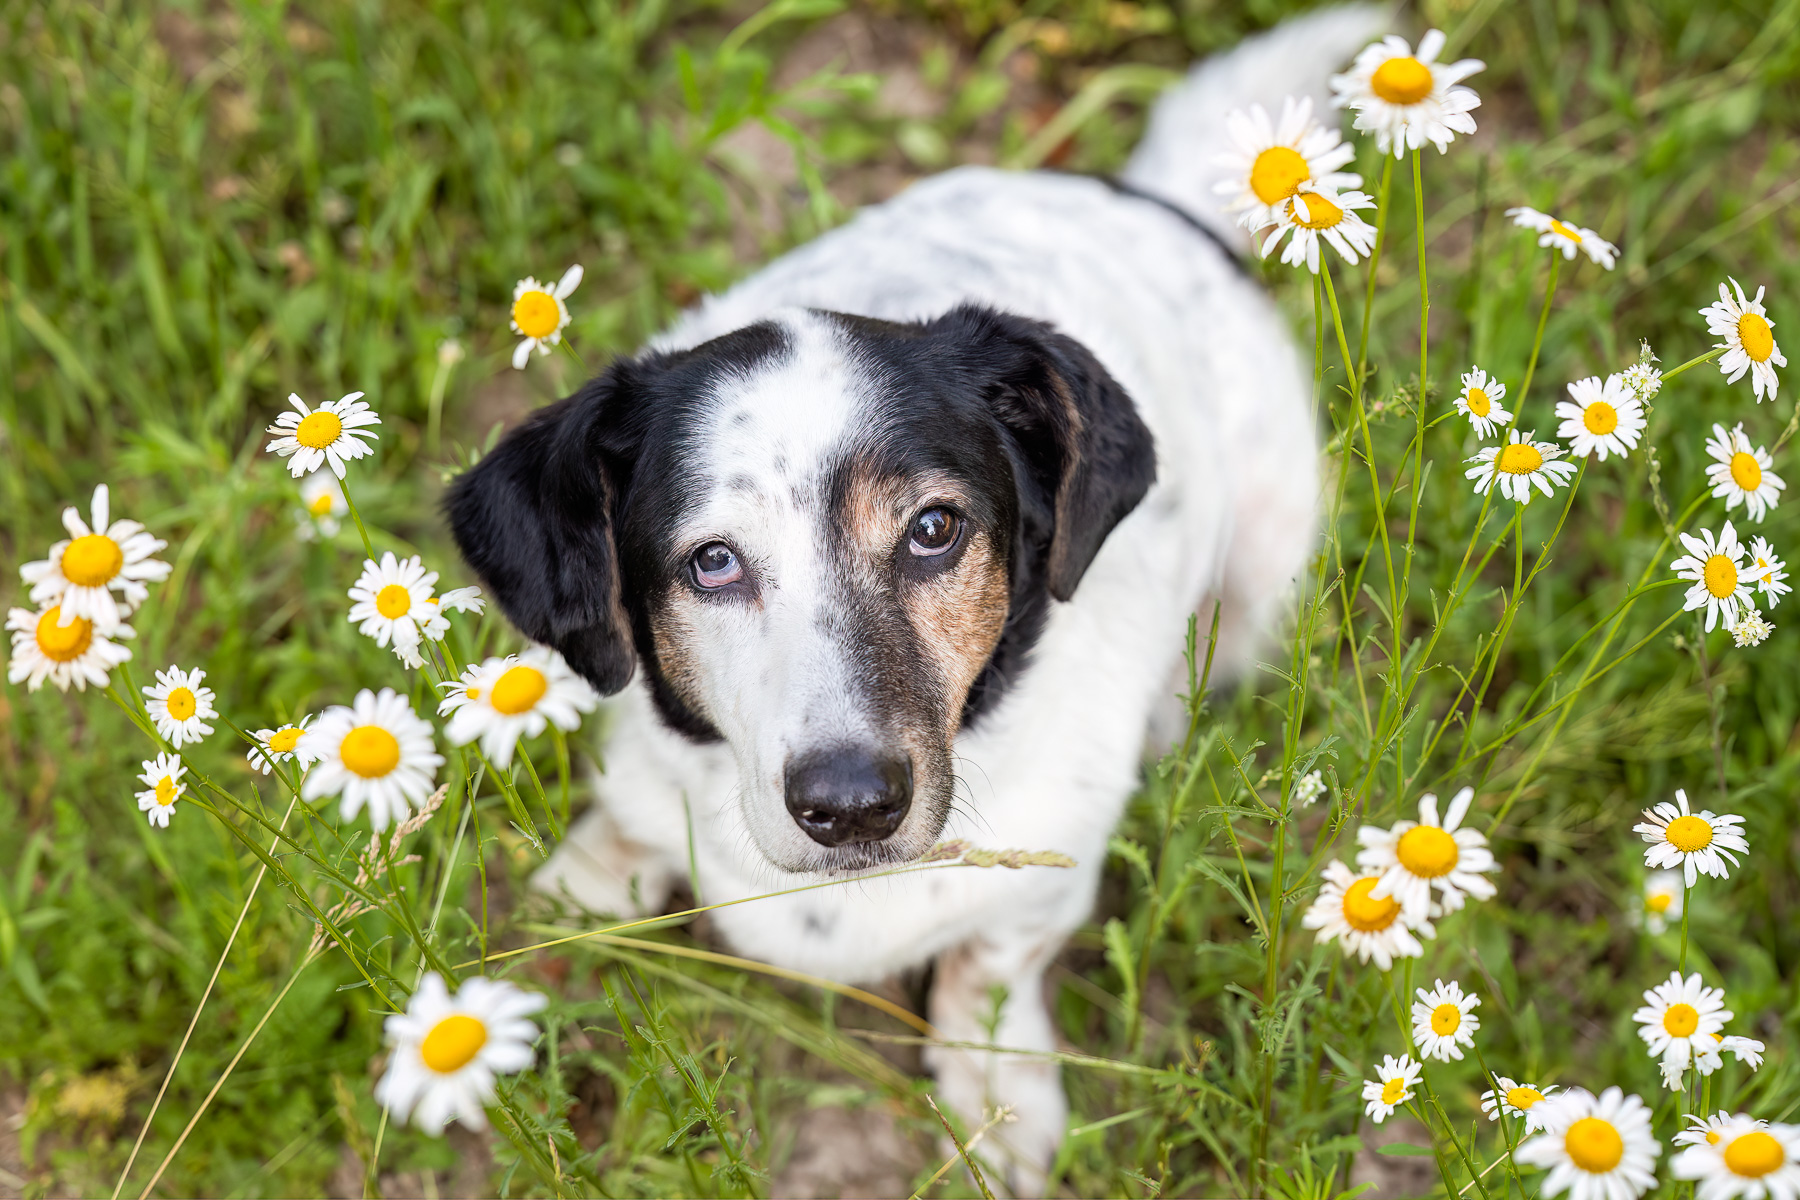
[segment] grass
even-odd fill
[[[289,390],[316,401],[360,388],[387,421],[378,464],[356,476],[358,502],[381,546],[413,547],[460,583],[435,507],[443,482],[508,419],[574,385],[584,368],[564,355],[512,374],[504,312],[514,278],[586,265],[570,338],[589,368],[636,345],[679,307],[846,214],[846,201],[954,161],[1037,158],[1080,170],[1117,167],[1142,120],[1131,89],[1051,146],[1033,137],[1063,104],[1118,65],[1175,67],[1297,7],[931,0],[844,12],[828,0],[728,8],[696,3],[95,7],[54,0],[0,10],[0,560],[40,557],[63,507],[109,480],[115,504],[167,538],[175,573],[137,619],[135,679],[168,662],[205,665],[224,711],[266,724],[391,679],[392,662],[341,619],[357,540],[298,541],[294,484],[259,448]],[[1431,428],[1403,619],[1395,623],[1372,500],[1354,474],[1319,576],[1326,586],[1310,642],[1243,693],[1212,695],[1188,747],[1152,771],[1115,843],[1102,908],[1054,973],[1060,1031],[1088,1060],[1064,1068],[1075,1111],[1058,1176],[1070,1194],[1340,1193],[1370,1132],[1355,1096],[1375,1058],[1404,1048],[1383,978],[1298,930],[1314,880],[1293,865],[1364,817],[1387,824],[1422,791],[1478,785],[1504,868],[1497,900],[1444,922],[1416,978],[1457,978],[1483,993],[1481,1049],[1494,1070],[1663,1097],[1628,1014],[1681,950],[1629,926],[1642,872],[1636,810],[1679,787],[1748,819],[1754,853],[1730,883],[1696,892],[1687,954],[1771,1053],[1758,1073],[1728,1066],[1711,1098],[1782,1120],[1800,1110],[1794,804],[1800,689],[1791,630],[1751,653],[1700,637],[1668,588],[1633,604],[1611,646],[1643,648],[1577,692],[1592,629],[1666,549],[1658,494],[1675,515],[1703,488],[1703,434],[1718,420],[1773,444],[1794,412],[1793,389],[1760,409],[1708,366],[1658,396],[1648,455],[1590,468],[1541,577],[1517,589],[1562,510],[1536,503],[1493,558],[1425,651],[1480,511],[1461,476],[1462,426]],[[305,969],[162,1179],[165,1193],[249,1196],[464,1186],[546,1194],[769,1194],[814,1112],[839,1108],[896,1121],[921,1185],[941,1163],[909,1029],[853,1000],[637,945],[590,941],[522,958],[514,976],[555,994],[537,1071],[519,1078],[507,1136],[436,1140],[384,1124],[369,1091],[384,1010],[342,953]],[[1471,2],[1419,13],[1486,61],[1479,137],[1423,164],[1432,306],[1427,399],[1438,416],[1472,361],[1516,382],[1532,353],[1546,260],[1501,212],[1530,202],[1599,229],[1625,249],[1617,271],[1565,268],[1529,401],[1541,436],[1564,382],[1624,366],[1646,338],[1669,367],[1708,348],[1697,310],[1727,272],[1768,288],[1778,338],[1796,329],[1800,4]],[[0,1085],[18,1140],[0,1189],[109,1195],[259,866],[224,824],[187,811],[166,833],[148,830],[128,795],[146,745],[102,696],[0,690]],[[292,892],[264,882],[130,1178],[138,1191],[305,954],[312,924]],[[477,791],[483,873],[448,819],[422,832],[426,863],[398,874],[418,896],[449,896],[436,939],[459,960],[479,939],[485,873],[493,944],[520,945],[565,931],[514,901],[537,855],[492,788]],[[1386,487],[1410,498],[1419,344],[1410,165],[1399,164],[1371,323],[1368,444]],[[399,978],[414,960],[400,924],[377,913],[358,923],[358,961]],[[1467,1146],[1480,1074],[1472,1062],[1433,1068],[1433,1084]],[[1335,801],[1282,824],[1265,817],[1316,752]],[[1281,841],[1286,933],[1271,945],[1247,934]],[[1339,429],[1354,411],[1327,323],[1322,398]],[[1310,339],[1315,303],[1309,282],[1272,266],[1269,280]],[[244,793],[259,781],[220,739],[198,761]],[[848,27],[874,30],[875,60],[819,52]],[[1352,341],[1362,319],[1360,271],[1337,276]],[[707,948],[704,922],[633,936]],[[1793,548],[1792,503],[1757,530]],[[1468,1177],[1440,1128],[1434,1143],[1458,1189]],[[1392,507],[1384,528],[1401,564],[1408,522]],[[951,1170],[935,1190],[972,1195],[970,1179]],[[1481,705],[1457,695],[1473,666]],[[8,571],[0,601],[26,603]],[[896,77],[925,101],[896,104]]]

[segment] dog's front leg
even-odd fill
[[[965,1138],[1003,1107],[1011,1113],[986,1134],[975,1152],[982,1162],[1000,1168],[1006,1189],[1014,1196],[1043,1196],[1049,1170],[1065,1130],[1067,1108],[1058,1065],[1046,1056],[1055,1049],[1055,1038],[1043,994],[1043,973],[1065,938],[1036,931],[1028,934],[978,936],[939,956],[929,1003],[930,1019],[946,1043],[989,1043],[1005,1050],[992,1052],[928,1046],[924,1058],[938,1081],[938,1095],[960,1118]]]

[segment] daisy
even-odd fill
[[[1390,970],[1396,958],[1423,956],[1423,948],[1416,934],[1432,937],[1435,933],[1428,921],[1409,921],[1397,899],[1375,897],[1371,894],[1379,881],[1378,874],[1355,875],[1342,861],[1333,859],[1321,872],[1324,882],[1319,895],[1303,916],[1303,927],[1317,930],[1317,942],[1339,941],[1347,953],[1354,953],[1365,963],[1373,960],[1380,970]]]
[[[1543,1113],[1539,1105],[1558,1089],[1554,1085],[1536,1086],[1520,1083],[1503,1076],[1494,1076],[1497,1087],[1482,1094],[1481,1108],[1490,1120],[1497,1121],[1501,1114],[1523,1121],[1525,1132],[1537,1132],[1543,1130]]]
[[[1678,1090],[1680,1073],[1685,1070],[1696,1052],[1715,1052],[1720,1041],[1714,1036],[1733,1015],[1724,1005],[1722,988],[1704,988],[1698,972],[1683,979],[1679,972],[1672,972],[1669,979],[1644,993],[1645,1005],[1634,1011],[1633,1018],[1640,1026],[1639,1032],[1652,1056],[1662,1061],[1666,1081],[1672,1072],[1676,1081],[1670,1090]]]
[[[1477,366],[1473,368],[1462,376],[1463,387],[1454,403],[1457,411],[1468,417],[1478,437],[1484,439],[1496,429],[1505,427],[1513,416],[1499,404],[1506,394],[1506,386]]]
[[[1465,994],[1457,982],[1444,983],[1440,978],[1432,989],[1418,988],[1412,1009],[1413,1035],[1422,1057],[1441,1061],[1462,1060],[1462,1047],[1473,1047],[1473,1033],[1480,1028],[1480,1019],[1471,1011],[1481,1003],[1475,994]]]
[[[1728,627],[1736,646],[1742,648],[1757,647],[1771,635],[1775,627],[1752,609],[1736,624]]]
[[[1554,217],[1529,207],[1522,206],[1506,210],[1506,215],[1513,218],[1514,225],[1540,232],[1539,246],[1561,251],[1566,261],[1573,258],[1578,249],[1585,253],[1591,260],[1609,270],[1614,268],[1617,248],[1593,230],[1564,223]]]
[[[1689,1114],[1687,1120],[1691,1123],[1691,1127],[1675,1134],[1671,1140],[1676,1145],[1689,1146],[1701,1144],[1717,1145],[1722,1139],[1724,1131],[1736,1118],[1731,1114],[1722,1110],[1712,1117],[1704,1118],[1697,1114]],[[1757,1128],[1765,1128],[1768,1122],[1755,1121]]]
[[[1350,264],[1371,253],[1376,235],[1375,228],[1358,216],[1356,210],[1374,208],[1374,199],[1361,191],[1325,193],[1307,185],[1280,205],[1280,212],[1273,231],[1264,242],[1259,254],[1266,259],[1289,230],[1294,234],[1281,256],[1282,263],[1297,267],[1304,263],[1314,275],[1320,271],[1320,239],[1326,240]]]
[[[1493,897],[1497,889],[1483,874],[1499,870],[1483,833],[1459,827],[1473,800],[1473,789],[1465,787],[1454,796],[1441,824],[1435,794],[1421,797],[1419,821],[1401,820],[1390,829],[1364,825],[1358,832],[1358,868],[1381,876],[1371,898],[1392,897],[1400,902],[1410,921],[1416,923],[1434,914],[1432,892],[1435,887],[1442,912],[1453,912],[1464,906],[1465,895],[1481,901]]]
[[[384,1027],[394,1050],[387,1070],[375,1088],[375,1098],[402,1122],[410,1118],[419,1129],[438,1136],[453,1118],[475,1131],[486,1127],[484,1107],[494,1096],[496,1076],[525,1070],[534,1060],[533,1046],[539,1031],[529,1016],[546,1006],[546,996],[524,991],[512,983],[475,976],[465,980],[453,997],[440,975],[426,974],[404,1013],[388,1016]]]
[[[439,717],[450,716],[445,735],[453,745],[463,745],[480,738],[482,751],[498,769],[509,766],[518,739],[540,735],[549,723],[566,732],[577,729],[583,713],[595,711],[600,695],[569,667],[561,655],[548,647],[535,646],[518,655],[491,658],[468,668],[457,682],[441,685],[450,690],[438,709]]]
[[[246,755],[249,764],[266,776],[270,774],[275,763],[297,760],[302,771],[311,765],[311,760],[299,753],[298,744],[313,719],[309,714],[297,723],[288,723],[278,727],[255,730],[253,736],[255,743]]]
[[[1354,128],[1374,134],[1379,151],[1401,157],[1406,149],[1420,149],[1428,140],[1444,153],[1456,133],[1472,134],[1477,127],[1469,112],[1480,105],[1479,95],[1459,81],[1484,69],[1485,63],[1470,58],[1444,65],[1435,61],[1446,41],[1443,32],[1432,30],[1423,35],[1415,55],[1406,40],[1394,34],[1362,49],[1348,71],[1330,78],[1335,105],[1355,110]]]
[[[1769,601],[1771,609],[1778,606],[1781,597],[1793,589],[1784,582],[1787,576],[1785,564],[1774,552],[1771,544],[1764,537],[1758,536],[1752,539],[1750,550],[1750,568],[1756,579],[1757,590]]]
[[[219,716],[213,704],[215,694],[212,689],[200,686],[206,671],[198,668],[190,671],[173,667],[155,673],[156,685],[141,688],[146,700],[146,708],[160,735],[178,749],[187,744],[196,744],[213,732],[213,726],[205,722]]]
[[[327,463],[339,481],[346,477],[345,462],[373,454],[373,443],[377,436],[371,428],[380,425],[380,419],[362,399],[364,392],[353,392],[336,401],[326,401],[314,411],[295,393],[288,397],[297,412],[281,412],[266,432],[277,435],[264,449],[290,459],[288,466],[292,476],[298,478],[314,471]]]
[[[1715,347],[1727,350],[1717,362],[1728,383],[1734,383],[1748,371],[1751,375],[1754,397],[1761,403],[1766,390],[1768,400],[1776,399],[1778,380],[1774,367],[1788,364],[1776,343],[1762,301],[1765,289],[1760,287],[1754,299],[1748,299],[1735,279],[1729,280],[1736,293],[1735,301],[1722,283],[1719,288],[1720,300],[1699,312],[1706,318],[1709,332],[1725,339]]]
[[[1675,805],[1664,801],[1643,812],[1644,820],[1633,827],[1649,845],[1645,855],[1647,867],[1683,870],[1687,887],[1694,887],[1699,873],[1723,880],[1729,877],[1729,868],[1738,865],[1734,852],[1747,854],[1747,841],[1741,828],[1745,819],[1735,815],[1715,815],[1710,809],[1692,815],[1684,789],[1677,789]]]
[[[1639,400],[1647,403],[1659,392],[1662,385],[1662,374],[1652,364],[1655,360],[1653,355],[1625,369],[1620,375],[1626,386]]]
[[[1299,807],[1309,807],[1328,791],[1320,770],[1314,770],[1304,775],[1294,783],[1291,794],[1292,803]]]
[[[148,814],[147,819],[152,826],[163,828],[168,826],[176,803],[186,791],[186,784],[182,781],[186,770],[178,755],[164,752],[153,759],[142,761],[143,770],[139,777],[147,789],[136,793],[139,810]]]
[[[1555,486],[1566,484],[1576,471],[1575,463],[1562,461],[1563,449],[1552,442],[1535,442],[1534,433],[1515,430],[1506,445],[1484,448],[1465,462],[1475,464],[1464,476],[1475,481],[1474,489],[1477,494],[1488,492],[1497,480],[1502,494],[1522,504],[1530,503],[1533,484],[1547,496],[1552,495]]]
[[[384,647],[392,645],[396,654],[406,659],[422,638],[421,625],[438,612],[429,606],[438,574],[425,569],[419,556],[399,561],[391,551],[386,551],[379,564],[365,559],[363,571],[347,595],[355,602],[349,610],[348,621],[360,622],[358,630]]]
[[[1739,1114],[1718,1121],[1699,1142],[1689,1145],[1670,1160],[1670,1172],[1676,1179],[1697,1181],[1696,1200],[1765,1200],[1796,1200],[1800,1195],[1800,1125],[1769,1124]]]
[[[1260,103],[1227,114],[1226,125],[1233,149],[1218,156],[1216,162],[1231,174],[1213,188],[1218,195],[1233,197],[1223,211],[1239,213],[1238,223],[1253,231],[1280,220],[1280,206],[1305,183],[1331,191],[1359,188],[1362,176],[1338,170],[1355,159],[1354,147],[1344,143],[1336,129],[1323,127],[1313,119],[1311,97],[1285,97],[1279,121],[1274,123]]]
[[[298,515],[299,533],[302,540],[312,540],[317,537],[332,538],[339,532],[341,518],[348,514],[348,505],[336,479],[330,472],[315,472],[305,478],[299,489],[302,509]]]
[[[561,332],[570,322],[571,318],[564,301],[578,286],[583,277],[583,268],[575,264],[565,272],[553,289],[531,277],[520,280],[515,286],[511,311],[511,329],[524,338],[515,350],[512,360],[514,369],[524,369],[534,348],[541,355],[548,355],[561,338]]]
[[[1542,1102],[1542,1133],[1519,1147],[1514,1158],[1520,1164],[1551,1169],[1539,1193],[1546,1198],[1568,1191],[1572,1200],[1633,1200],[1655,1184],[1654,1166],[1661,1148],[1651,1133],[1651,1112],[1636,1095],[1625,1097],[1619,1087],[1611,1087],[1597,1097],[1582,1090],[1569,1090]]]
[[[83,522],[78,509],[72,506],[63,510],[62,521],[71,537],[53,544],[46,559],[25,563],[20,568],[21,579],[30,587],[30,601],[39,606],[56,605],[65,626],[83,618],[109,634],[148,597],[147,583],[167,579],[172,566],[152,556],[167,543],[148,534],[137,521],[109,521],[109,488],[103,483],[93,491],[90,510],[91,524]]]
[[[436,642],[442,641],[449,629],[449,621],[443,614],[448,611],[464,611],[480,615],[486,608],[478,587],[465,587],[451,590],[427,600],[420,623],[420,632],[425,639]],[[415,655],[410,656],[402,655],[403,661],[414,667],[422,665]]]
[[[121,624],[103,633],[89,620],[79,617],[65,625],[58,605],[36,612],[20,608],[9,609],[6,627],[12,633],[8,680],[15,684],[22,682],[34,693],[46,679],[64,693],[72,685],[81,692],[91,683],[98,688],[107,687],[109,671],[132,658],[132,651],[111,639],[135,637],[133,627]]]
[[[1727,519],[1716,539],[1710,530],[1702,530],[1699,538],[1683,533],[1678,535],[1689,554],[1672,562],[1671,567],[1679,577],[1692,583],[1684,598],[1684,612],[1705,608],[1707,616],[1705,629],[1708,633],[1720,622],[1728,627],[1737,623],[1743,610],[1755,610],[1749,584],[1756,579],[1741,560],[1744,552],[1731,522]]]
[[[1727,512],[1743,502],[1751,519],[1761,521],[1768,510],[1777,505],[1786,483],[1771,471],[1772,458],[1766,449],[1753,446],[1739,423],[1728,433],[1721,424],[1713,424],[1713,437],[1706,441],[1706,451],[1716,462],[1707,468],[1707,477],[1713,485],[1712,496],[1726,500]]]
[[[1597,376],[1569,383],[1566,388],[1572,401],[1558,402],[1555,412],[1563,420],[1557,431],[1557,436],[1570,441],[1570,454],[1580,457],[1595,453],[1604,462],[1610,452],[1622,458],[1636,446],[1647,424],[1640,401],[1626,387],[1621,376],[1612,374],[1603,381]]]
[[[314,762],[302,788],[302,797],[310,801],[341,794],[341,819],[351,821],[367,805],[372,827],[379,832],[427,798],[444,759],[434,749],[431,724],[415,715],[406,697],[384,687],[378,695],[367,688],[358,693],[352,706],[337,705],[327,709],[296,743],[296,756]]]
[[[1654,872],[1647,877],[1644,885],[1642,918],[1647,931],[1654,935],[1660,935],[1667,929],[1669,922],[1680,920],[1684,905],[1684,891],[1681,872],[1664,870]]]
[[[1713,1036],[1716,1045],[1709,1048],[1702,1044],[1695,1049],[1694,1066],[1702,1077],[1709,1076],[1723,1067],[1723,1054],[1729,1052],[1753,1071],[1760,1067],[1766,1047],[1764,1043],[1758,1040],[1735,1035],[1729,1036],[1715,1032]]]
[[[1375,1124],[1380,1124],[1400,1106],[1411,1099],[1422,1070],[1422,1065],[1406,1054],[1398,1057],[1386,1056],[1380,1065],[1375,1079],[1364,1081],[1363,1098],[1366,1102],[1365,1111]]]

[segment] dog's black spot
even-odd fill
[[[754,418],[754,414],[747,408],[741,408],[735,411],[731,419],[732,424],[739,426],[747,425],[753,422]]]
[[[821,914],[815,911],[808,910],[803,917],[803,931],[810,936],[824,938],[830,935],[835,926],[836,920],[835,916]]]
[[[728,484],[729,489],[738,493],[747,493],[757,490],[756,482],[749,474],[739,473],[732,476]]]

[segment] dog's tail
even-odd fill
[[[1220,211],[1223,201],[1212,189],[1225,173],[1215,159],[1230,147],[1225,118],[1230,111],[1258,102],[1275,118],[1285,97],[1312,97],[1315,114],[1330,123],[1328,76],[1345,68],[1357,50],[1385,31],[1391,14],[1373,4],[1352,4],[1323,10],[1284,23],[1194,67],[1185,79],[1165,92],[1152,110],[1147,131],[1120,177],[1129,185],[1172,203],[1235,245],[1247,244],[1247,234]]]

